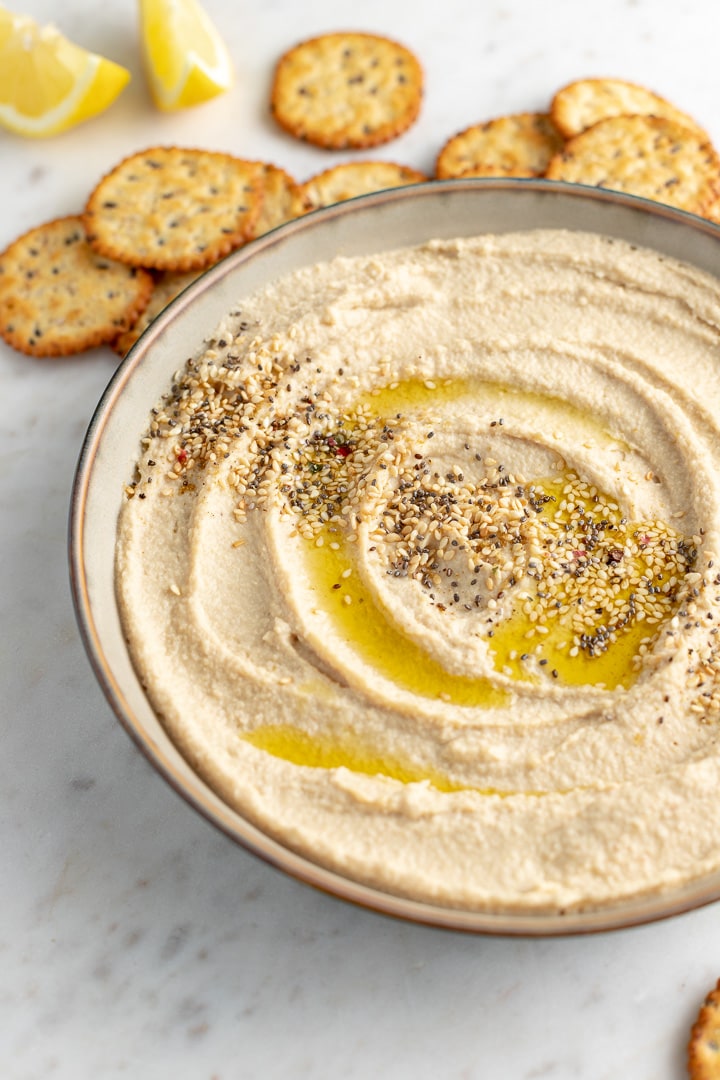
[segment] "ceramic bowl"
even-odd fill
[[[548,935],[603,930],[659,919],[720,898],[720,874],[682,888],[599,910],[558,915],[473,912],[399,898],[344,877],[277,843],[222,801],[190,767],[159,722],[135,673],[122,632],[113,582],[116,523],[125,484],[132,471],[150,408],[168,387],[179,360],[200,349],[205,338],[237,300],[277,277],[305,265],[336,256],[372,253],[440,238],[538,228],[560,228],[604,233],[652,248],[715,273],[720,267],[720,229],[701,219],[642,199],[597,189],[542,181],[459,180],[427,183],[360,197],[297,219],[237,251],[198,279],[155,320],[115,373],[94,414],[82,448],[73,491],[70,522],[70,560],[72,588],[80,629],[92,666],[112,709],[155,768],[192,806],[241,845],[295,877],[336,896],[388,915],[458,930],[503,934]]]

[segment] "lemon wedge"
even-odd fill
[[[42,26],[28,16],[15,15],[0,6],[0,126],[25,136],[44,137],[59,133],[102,112],[115,100],[131,77],[127,70],[102,56],[90,52],[71,42],[52,26]]]
[[[228,90],[233,83],[233,70],[229,55],[220,34],[197,0],[139,0],[142,42],[150,87],[156,105],[163,110],[181,109],[202,103]]]

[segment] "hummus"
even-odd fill
[[[720,284],[692,267],[608,237],[548,230],[428,244],[371,257],[341,258],[297,272],[245,300],[176,376],[167,396],[154,409],[119,524],[115,580],[131,656],[155,709],[192,766],[240,813],[287,846],[342,874],[397,895],[468,909],[547,912],[596,907],[682,885],[720,868],[720,651]]]

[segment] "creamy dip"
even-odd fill
[[[166,397],[155,406],[119,523],[115,580],[131,656],[154,707],[188,760],[231,806],[287,846],[351,878],[399,895],[457,907],[498,911],[561,911],[598,906],[686,883],[720,868],[716,823],[720,815],[719,563],[720,489],[720,284],[697,269],[608,237],[561,231],[537,231],[452,241],[307,267],[242,301],[208,340],[205,351],[178,370]]]

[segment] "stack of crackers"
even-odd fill
[[[548,113],[525,113],[496,118],[473,126],[449,139],[438,154],[436,169],[437,178],[492,176],[540,177],[614,189],[663,202],[683,210],[720,219],[720,161],[708,135],[694,119],[651,90],[617,79],[584,79],[570,83],[554,95]]]
[[[47,223],[23,235],[0,254],[0,336],[21,352],[38,357],[67,355],[106,343],[123,356],[160,311],[196,276],[236,248],[307,211],[373,191],[433,179],[421,171],[397,162],[365,160],[337,164],[300,183],[277,165],[199,149],[153,147],[124,159],[95,186],[82,213]],[[706,132],[690,117],[653,92],[618,79],[583,79],[559,89],[546,113],[524,113],[482,121],[448,138],[437,156],[434,178],[498,177],[547,178],[610,188],[654,199],[720,222],[720,160]],[[418,119],[423,95],[422,64],[405,46],[378,35],[334,32],[300,43],[281,57],[275,72],[269,108],[279,125],[292,136],[329,150],[366,150],[397,138]]]
[[[159,146],[125,158],[101,180],[90,194],[83,213],[46,223],[17,239],[0,257],[0,335],[17,350],[37,357],[62,356],[107,343],[123,356],[156,315],[200,273],[234,249],[303,210],[298,184],[284,171],[272,165],[203,150]]]

